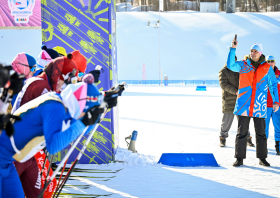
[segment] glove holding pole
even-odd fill
[[[95,106],[91,108],[85,113],[85,114],[83,118],[81,120],[84,124],[86,126],[92,125],[96,123],[98,120],[100,116],[100,113],[101,115],[104,111],[104,108],[100,108],[100,106]]]
[[[107,107],[110,108],[111,108],[117,105],[117,99],[119,95],[120,97],[122,93],[125,89],[124,87],[128,85],[124,82],[122,83],[117,85],[111,88],[110,90],[106,91],[105,90],[105,95],[104,100],[107,104]]]

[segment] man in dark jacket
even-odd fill
[[[234,117],[233,111],[234,111],[237,95],[239,84],[239,73],[231,71],[232,70],[228,69],[226,63],[225,66],[220,70],[219,75],[219,82],[222,89],[222,107],[223,117],[221,126],[220,137],[220,145],[221,147],[225,147],[226,143],[226,138],[228,137],[228,133],[231,127]],[[250,132],[248,130],[247,142],[248,146],[254,147],[255,146],[252,142],[252,139],[250,135]],[[237,57],[235,57],[235,60],[237,60]]]

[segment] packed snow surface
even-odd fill
[[[235,119],[226,142],[227,146],[223,148],[219,147],[219,134],[222,117],[221,106],[221,88],[207,88],[207,91],[196,92],[194,87],[137,87],[129,86],[119,99],[120,115],[119,127],[120,131],[119,147],[115,159],[122,162],[99,165],[80,165],[76,166],[90,172],[85,173],[73,172],[74,180],[69,180],[63,192],[67,194],[73,193],[80,196],[139,197],[216,197],[280,197],[280,156],[275,156],[274,137],[274,129],[271,123],[270,128],[270,136],[268,140],[268,161],[272,167],[263,167],[258,164],[255,147],[247,147],[247,157],[244,161],[244,166],[236,168],[232,166],[234,160],[234,146],[237,127],[237,123]],[[162,153],[213,153],[220,167],[215,168],[207,167],[173,167],[157,164]],[[134,129],[138,131],[136,146],[137,154],[126,150],[125,137],[130,136]],[[253,120],[250,124],[250,130],[255,144]]]

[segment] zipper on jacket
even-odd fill
[[[252,117],[253,117],[254,104],[255,100],[256,90],[257,86],[256,88],[257,80],[257,71],[259,70],[255,69],[255,71],[253,79],[252,91],[251,100],[249,112],[249,116]],[[258,68],[261,68],[259,67],[263,65],[259,65]]]

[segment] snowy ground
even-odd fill
[[[255,153],[255,148],[247,147],[247,158],[244,162],[244,166],[237,168],[233,168],[234,156],[234,144],[237,126],[236,119],[234,122],[227,140],[227,147],[219,148],[219,133],[222,116],[221,109],[221,88],[210,88],[205,92],[197,92],[194,87],[134,87],[130,86],[119,100],[120,110],[120,148],[117,154],[116,159],[127,163],[114,163],[106,165],[78,165],[84,169],[84,173],[72,173],[81,177],[72,177],[64,191],[66,196],[101,197],[105,196],[114,197],[239,197],[280,197],[280,157],[275,155],[273,126],[271,126],[268,144],[268,161],[272,165],[268,168],[259,165]],[[186,168],[170,167],[156,164],[162,153],[213,153],[220,167],[216,168]],[[131,134],[134,129],[138,131],[136,146],[138,153],[134,154],[126,150],[125,137]],[[254,130],[252,122],[250,128],[253,133]],[[252,132],[254,142],[256,137]]]

